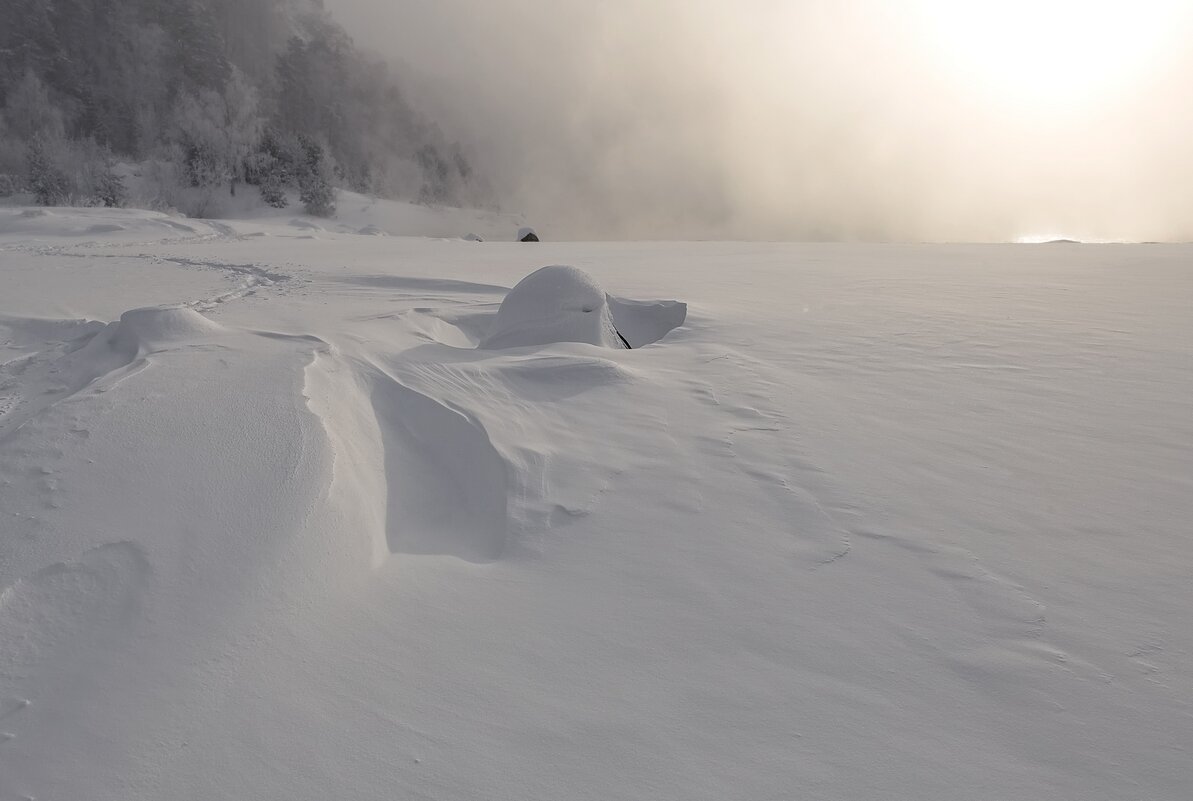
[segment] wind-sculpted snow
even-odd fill
[[[536,271],[519,282],[504,299],[488,334],[481,344],[486,348],[503,348],[566,342],[583,342],[608,348],[623,347],[612,321],[603,290],[591,276],[573,267],[563,266],[549,266]]]
[[[563,342],[581,342],[608,348],[638,347],[655,342],[683,323],[686,316],[686,305],[678,302],[642,302],[610,297],[592,276],[575,267],[556,265],[542,268],[523,279],[506,296],[481,346],[489,349],[531,346]],[[619,330],[623,323],[629,333]]]
[[[684,324],[687,314],[687,304],[677,301],[636,301],[607,295],[607,304],[617,331],[627,344],[633,348],[642,347],[660,341],[669,333]]]
[[[507,494],[508,490],[507,465],[495,449],[485,429],[462,412],[407,387],[384,374],[374,373],[369,379],[370,398],[382,434],[385,451],[384,466],[388,489],[386,499],[386,536],[389,549],[394,553],[451,555],[475,562],[493,561],[502,555],[508,538]]]
[[[46,251],[27,234],[0,236],[0,798],[136,801],[179,798],[420,798],[453,800],[793,798],[1060,801],[1182,800],[1193,777],[1189,762],[1193,588],[1187,520],[1193,519],[1189,256],[1187,248],[883,248],[728,244],[520,244],[359,236],[365,220],[343,218],[303,241],[284,218],[233,223],[219,235],[136,243],[115,231]],[[528,258],[580,264],[526,307]]]
[[[596,458],[605,449],[585,441],[580,431],[568,438],[566,417],[559,405],[588,391],[629,387],[634,375],[611,361],[573,356],[538,356],[472,360],[449,346],[408,359],[390,355],[387,366],[331,355],[319,356],[307,369],[307,397],[327,431],[336,458],[336,493],[357,496],[355,503],[376,504],[369,514],[389,553],[410,556],[452,556],[474,564],[500,560],[510,548],[528,547],[568,509],[579,515],[586,502],[575,494],[601,494],[600,476],[618,472],[610,454]],[[560,482],[564,463],[575,461],[565,471],[587,470],[588,481]],[[375,486],[367,501],[357,495],[362,484]],[[567,440],[576,440],[575,453],[567,453]],[[380,449],[365,444],[379,439]]]
[[[111,333],[111,342],[114,347],[133,354],[140,354],[174,345],[198,344],[219,334],[222,330],[220,326],[187,306],[155,307],[131,310],[123,314]]]
[[[119,321],[106,325],[94,322],[23,320],[14,317],[0,322],[0,326],[16,331],[41,331],[48,340],[23,357],[0,365],[0,438],[49,408],[73,397],[84,390],[105,393],[112,385],[147,365],[149,354],[171,349],[199,347],[223,333],[220,326],[186,306],[139,308],[123,313]]]

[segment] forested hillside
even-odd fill
[[[462,151],[408,105],[387,65],[363,53],[314,0],[0,0],[0,196],[29,191],[44,205],[118,205],[132,201],[204,215],[218,213],[243,184],[256,186],[265,202],[283,206],[297,195],[310,213],[329,214],[334,211],[334,186],[433,203],[477,203],[484,195]],[[135,163],[136,178],[118,162]]]

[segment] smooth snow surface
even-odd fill
[[[1193,784],[1193,295],[1192,248],[1172,246],[891,246],[514,243],[504,222],[459,211],[424,217],[347,203],[336,220],[201,222],[136,211],[0,210],[0,800],[433,799],[437,801],[824,799],[859,801],[1185,801]],[[618,348],[605,325],[615,325],[635,349]]]

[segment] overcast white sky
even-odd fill
[[[328,7],[361,43],[395,61],[448,132],[471,148],[511,205],[577,236],[817,238],[921,240],[1005,240],[1033,234],[1132,240],[1193,239],[1193,7],[1187,0],[1004,0],[998,3],[931,0],[325,0]]]

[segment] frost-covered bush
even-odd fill
[[[138,205],[161,211],[177,211],[191,217],[203,218],[219,216],[224,209],[223,202],[228,195],[226,188],[222,183],[211,183],[201,186],[193,186],[186,164],[186,152],[177,146],[162,148],[157,157],[141,165],[141,175],[132,201]]]
[[[37,203],[44,206],[101,206],[118,207],[127,204],[128,194],[122,178],[115,171],[110,154],[93,140],[45,139],[37,136],[27,146],[25,183]]]
[[[151,159],[140,166],[140,178],[133,201],[139,206],[160,211],[169,211],[181,209],[182,179],[180,163],[170,158],[168,150],[161,158]]]
[[[114,172],[110,163],[98,177],[95,197],[102,206],[116,208],[123,207],[128,203],[129,193],[121,176]]]

